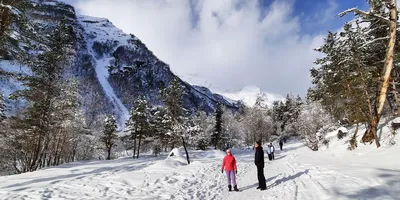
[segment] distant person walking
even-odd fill
[[[257,141],[255,144],[255,164],[257,167],[257,173],[259,185],[257,188],[257,189],[266,190],[266,185],[264,173],[263,168],[264,170],[264,154],[262,146],[260,141]]]
[[[274,156],[275,148],[271,142],[270,144],[271,150],[271,154],[272,160],[274,160]]]
[[[239,191],[237,187],[236,181],[237,167],[235,158],[232,154],[231,150],[229,149],[226,150],[226,155],[223,160],[222,169],[222,174],[224,171],[225,170],[228,182],[228,187],[229,191],[232,191],[232,184],[234,187],[234,191]]]
[[[280,149],[281,150],[283,150],[283,143],[281,139],[279,143]]]
[[[267,145],[267,150],[268,158],[271,162],[272,159],[272,148],[270,144]]]

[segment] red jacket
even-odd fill
[[[225,171],[230,171],[237,170],[236,161],[234,156],[230,155],[226,155],[223,160],[222,169],[223,171],[225,167]]]

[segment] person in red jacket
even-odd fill
[[[237,169],[235,157],[232,154],[231,150],[229,149],[227,149],[226,154],[228,154],[224,157],[222,167],[222,173],[224,172],[224,168],[225,170],[228,182],[228,185],[229,191],[232,191],[232,185],[234,185],[234,189],[235,191],[239,191],[237,187],[236,180]]]

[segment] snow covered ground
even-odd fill
[[[257,184],[256,168],[253,163],[254,153],[252,149],[233,149],[238,162],[238,175],[237,179],[240,192],[228,192],[225,176],[221,172],[221,164],[224,153],[219,151],[191,151],[192,163],[187,166],[184,157],[174,157],[166,159],[166,155],[158,157],[146,155],[136,161],[128,158],[106,161],[79,162],[60,166],[25,174],[0,177],[0,199],[168,199],[270,199],[284,200],[291,199],[305,200],[314,199],[318,200],[359,199],[399,199],[400,191],[400,161],[398,154],[400,149],[399,145],[377,149],[372,146],[360,144],[357,150],[350,152],[346,150],[346,140],[338,140],[332,137],[330,147],[317,152],[312,152],[297,141],[284,145],[283,151],[277,150],[274,162],[266,159],[265,174],[269,189],[265,191],[256,190]]]

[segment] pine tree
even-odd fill
[[[172,142],[172,139],[169,134],[172,130],[172,121],[171,117],[168,113],[168,111],[165,107],[157,106],[152,109],[151,114],[152,112],[152,119],[151,123],[152,125],[153,135],[155,143],[154,145],[156,146],[160,146],[161,149],[163,146],[165,151],[168,145],[168,144]]]
[[[25,149],[20,149],[23,153],[27,152],[29,159],[25,159],[26,163],[25,168],[21,171],[33,171],[39,168],[44,163],[41,163],[44,157],[45,151],[50,143],[53,131],[59,123],[58,119],[54,117],[60,111],[57,106],[57,100],[63,95],[62,91],[62,87],[64,83],[64,71],[67,65],[68,67],[66,50],[70,47],[70,41],[69,28],[63,21],[58,27],[53,30],[48,39],[48,47],[45,52],[39,55],[35,58],[30,59],[26,64],[31,68],[32,75],[19,77],[26,89],[15,92],[12,96],[14,98],[22,98],[26,100],[30,106],[25,110],[23,118],[13,118],[12,123],[12,128],[18,130],[24,130],[18,139],[17,143],[22,143]]]
[[[185,116],[187,114],[185,109],[183,108],[182,101],[181,97],[182,97],[184,91],[180,84],[179,80],[176,77],[171,83],[170,87],[166,88],[161,92],[163,97],[164,103],[167,109],[167,114],[169,115],[172,122],[172,131],[170,135],[172,138],[181,139],[187,158],[188,164],[190,164],[189,154],[188,153],[186,147],[185,139],[185,135],[187,119]]]
[[[50,141],[45,146],[43,159],[41,162],[42,166],[46,165],[57,165],[74,160],[76,152],[77,145],[76,141],[87,131],[85,122],[79,103],[78,85],[77,81],[73,79],[70,79],[62,82],[64,83],[60,86],[62,95],[58,96],[55,101],[54,104],[55,109],[52,117],[55,122],[52,129],[53,134]],[[54,160],[51,162],[46,162],[46,160]]]
[[[133,157],[139,158],[140,149],[141,147],[141,143],[142,139],[143,139],[150,135],[152,130],[151,123],[151,108],[150,108],[148,103],[144,96],[139,96],[136,101],[135,101],[130,113],[131,115],[129,119],[128,120],[127,125],[129,129],[131,135],[131,139],[134,143],[133,148],[134,148],[134,152]],[[136,145],[137,139],[138,141],[138,145]]]
[[[220,148],[221,150],[224,146],[223,135],[224,134],[223,129],[224,129],[223,124],[222,118],[223,114],[223,108],[221,104],[217,104],[216,110],[214,116],[215,114],[215,125],[213,134],[211,136],[211,142],[215,149]]]
[[[374,23],[369,23],[370,31],[375,33],[383,31],[384,34],[386,28],[386,34],[382,35],[375,35],[371,38],[372,40],[367,41],[366,46],[374,47],[372,44],[386,39],[385,48],[386,48],[385,53],[379,51],[376,47],[372,51],[381,55],[385,55],[383,60],[378,60],[378,63],[370,63],[374,65],[384,61],[383,68],[379,67],[382,71],[380,71],[380,78],[378,82],[378,87],[379,91],[375,91],[379,94],[376,99],[376,107],[373,115],[369,121],[367,130],[362,139],[365,143],[374,140],[378,149],[381,146],[377,134],[377,128],[384,109],[385,104],[389,87],[389,84],[394,66],[395,49],[398,38],[396,37],[397,33],[398,16],[397,9],[396,0],[379,1],[377,0],[369,0],[370,8],[369,12],[362,11],[355,8],[346,10],[338,15],[343,16],[349,13],[354,13],[363,17],[362,21],[369,20]]]
[[[101,140],[104,144],[107,152],[107,160],[110,160],[111,158],[111,151],[113,146],[115,146],[116,142],[117,138],[118,140],[118,135],[116,134],[117,128],[117,124],[115,119],[114,116],[110,115],[107,115],[105,121],[103,132],[103,137],[102,135]]]

